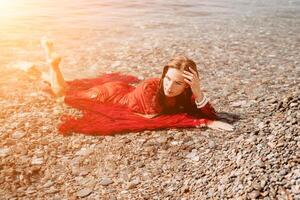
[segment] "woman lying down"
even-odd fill
[[[54,96],[59,97],[64,97],[64,102],[73,107],[83,111],[83,116],[80,118],[75,118],[71,116],[62,116],[62,122],[59,127],[60,133],[65,135],[73,132],[94,135],[109,135],[119,133],[134,132],[148,130],[171,128],[207,127],[218,130],[233,131],[233,126],[227,123],[218,120],[218,116],[211,104],[208,97],[202,92],[198,71],[195,62],[184,56],[179,56],[173,57],[163,68],[161,78],[151,78],[141,81],[135,76],[116,73],[104,74],[96,78],[65,81],[59,67],[61,57],[56,54],[53,49],[53,42],[43,39],[42,44],[46,52],[47,62],[50,68],[50,73],[49,88]],[[138,82],[136,86],[131,85]]]

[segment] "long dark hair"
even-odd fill
[[[191,103],[191,98],[193,94],[192,91],[190,87],[185,88],[185,90],[179,95],[175,97],[175,106],[169,107],[168,106],[165,101],[166,97],[164,93],[163,82],[163,80],[169,68],[173,68],[177,69],[181,71],[185,70],[191,72],[189,68],[190,67],[197,72],[198,78],[199,76],[197,69],[197,66],[194,61],[190,59],[185,56],[175,56],[164,66],[162,74],[160,80],[159,84],[159,88],[157,92],[156,99],[157,103],[162,107],[162,113],[167,114],[175,113],[186,112],[190,114],[194,114],[195,108]]]

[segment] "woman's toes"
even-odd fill
[[[41,44],[43,48],[45,48],[46,51],[52,51],[53,49],[53,42],[47,38],[45,37],[44,36],[41,40]]]

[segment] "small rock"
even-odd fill
[[[57,107],[57,109],[56,107],[53,111],[53,115],[57,115],[61,113],[63,111]]]
[[[283,142],[281,142],[277,144],[276,147],[282,147],[286,144]]]
[[[121,65],[121,61],[116,61],[110,66],[113,68],[119,67]]]
[[[257,139],[257,136],[253,135],[251,136],[246,140],[251,143],[255,143]]]
[[[276,147],[276,146],[277,145],[272,142],[268,142],[267,144],[271,149],[272,147],[272,149]]]
[[[262,188],[260,183],[259,183],[255,181],[252,183],[252,186],[255,190],[260,191],[261,191]]]
[[[88,170],[84,169],[85,170],[81,170],[79,175],[82,176],[84,176],[90,173]]]
[[[114,182],[109,178],[102,178],[104,179],[100,180],[100,184],[104,186],[106,186],[111,184]]]
[[[95,177],[86,177],[84,178],[80,176],[78,177],[75,178],[75,179],[79,185],[87,187],[93,187],[96,183],[95,179],[93,178]]]
[[[17,131],[13,133],[12,136],[13,139],[20,139],[26,135],[26,132]]]
[[[140,182],[139,180],[135,180],[133,181],[129,183],[128,182],[127,189],[132,189],[136,187]]]
[[[261,188],[264,188],[267,182],[265,179],[262,179],[260,183]]]
[[[264,122],[260,122],[258,125],[259,129],[263,129],[265,125]]]
[[[26,193],[28,194],[32,194],[38,192],[36,190],[30,189],[25,191],[27,192]]]
[[[249,194],[250,199],[257,199],[257,198],[260,194],[260,192],[256,190],[255,190],[250,193]]]
[[[197,152],[194,148],[191,153],[190,151],[190,153],[186,155],[186,158],[188,158],[192,160],[197,162],[197,160],[198,162],[200,158],[197,154]]]
[[[81,190],[76,193],[78,197],[82,197],[81,198],[89,196],[92,192],[93,190],[89,188],[85,188]]]
[[[300,185],[293,185],[291,188],[292,192],[295,194],[300,194]]]
[[[45,188],[52,186],[54,183],[50,180],[49,180],[42,186]]]
[[[10,152],[10,148],[0,148],[0,157],[6,157]]]
[[[269,191],[269,195],[272,197],[275,197],[276,195],[276,190],[274,189],[275,188],[271,186]]]
[[[179,144],[179,142],[177,141],[172,141],[169,143],[173,146],[175,146]]]
[[[86,156],[90,155],[93,151],[92,149],[88,149],[83,147],[84,148],[82,148],[78,151],[77,151],[75,155],[78,156]]]
[[[242,101],[237,101],[232,103],[231,106],[234,107],[242,107],[246,105],[247,101],[245,100],[240,100]]]
[[[34,165],[40,165],[44,163],[43,160],[43,158],[40,158],[34,157],[32,160],[31,164]]]
[[[261,196],[266,197],[269,193],[269,191],[267,190],[263,192],[262,191]],[[264,197],[264,199],[265,199],[265,198]]]
[[[279,175],[282,176],[286,175],[288,172],[286,169],[282,169],[281,171],[280,169]]]
[[[214,141],[210,140],[208,143],[209,148],[213,148],[212,149],[216,147],[216,145]]]
[[[53,194],[59,192],[59,190],[53,187],[49,188],[46,192],[48,194]]]
[[[259,159],[255,161],[255,165],[262,168],[266,166],[265,165],[264,162],[260,159]]]

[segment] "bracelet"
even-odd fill
[[[208,103],[209,99],[204,95],[202,100],[201,101],[195,100],[195,105],[196,103],[197,108],[202,108],[203,107]]]

